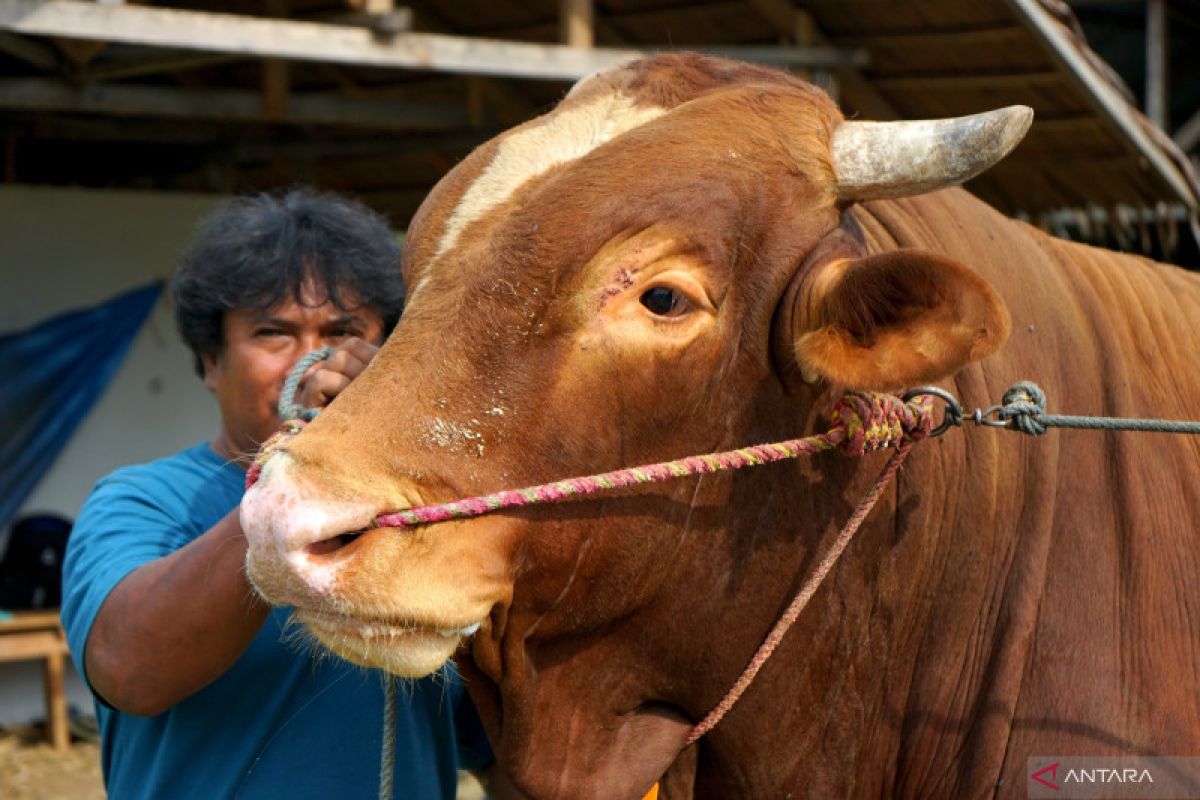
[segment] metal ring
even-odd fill
[[[956,397],[947,391],[935,386],[921,386],[908,390],[901,398],[906,402],[918,397],[928,395],[942,400],[946,405],[945,415],[941,423],[930,431],[929,436],[936,437],[941,435],[952,426],[961,426],[963,418],[963,409]]]

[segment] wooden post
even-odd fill
[[[796,46],[801,47],[814,47],[817,43],[817,27],[811,13],[797,9],[794,13],[795,34],[793,38]],[[813,71],[805,67],[795,69],[794,74],[805,80],[813,81]]]
[[[286,61],[268,58],[262,62],[262,84],[263,114],[266,119],[275,122],[281,121],[287,114],[290,89],[289,67]],[[286,0],[265,0],[264,9],[270,17],[286,18],[288,11]]]
[[[61,752],[70,749],[70,734],[64,684],[64,669],[63,654],[59,652],[46,656],[43,668],[44,674],[48,732],[51,745],[56,750]]]
[[[45,689],[47,732],[51,743],[56,750],[64,751],[71,745],[64,687],[64,657],[68,655],[68,649],[57,612],[49,611],[14,612],[11,619],[0,621],[0,662],[18,661],[36,659],[42,660]]]
[[[1176,130],[1173,136],[1176,143],[1185,153],[1190,151],[1200,145],[1200,110],[1194,114]]]
[[[1146,112],[1148,118],[1164,131],[1168,131],[1169,120],[1168,89],[1169,80],[1168,61],[1168,41],[1167,0],[1147,0],[1146,13]]]
[[[287,62],[276,59],[265,59],[262,64],[263,114],[268,121],[277,122],[282,120],[287,116],[288,110],[290,87],[290,81],[289,70]]]
[[[560,41],[570,47],[585,48],[590,48],[594,46],[594,12],[592,0],[560,0]]]

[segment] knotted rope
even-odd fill
[[[1010,429],[1034,436],[1044,435],[1051,427],[1060,428],[1200,434],[1200,422],[1163,419],[1057,415],[1045,413],[1046,395],[1038,385],[1030,381],[1020,381],[1009,387],[1002,397],[1001,403],[966,414],[962,406],[953,395],[936,387],[921,387],[911,392],[936,396],[946,402],[945,420],[932,432],[936,437],[952,425],[962,427],[967,421],[982,426]]]
[[[285,421],[296,419],[301,419],[307,422],[312,421],[319,412],[319,408],[306,408],[294,402],[296,393],[300,383],[308,369],[318,362],[328,359],[332,353],[332,348],[325,347],[314,350],[308,353],[296,363],[285,379],[277,406],[277,411],[280,418]]]
[[[1022,381],[1009,388],[1000,404],[966,416],[956,397],[938,387],[918,387],[902,397],[864,392],[847,393],[834,408],[831,428],[822,434],[579,477],[377,515],[371,527],[404,528],[478,516],[503,509],[543,504],[642,484],[775,462],[838,448],[853,457],[894,445],[895,453],[767,636],[724,698],[687,734],[685,748],[709,732],[740,698],[820,586],[896,473],[916,441],[972,420],[975,424],[1018,430],[1030,435],[1043,435],[1049,427],[1200,433],[1200,422],[1100,417],[1079,417],[1045,414],[1045,394],[1035,383]],[[263,445],[247,473],[247,489],[256,482],[267,459],[317,414],[317,409],[302,409],[292,401],[300,380],[309,367],[330,355],[327,350],[310,353],[296,365],[286,382],[279,403],[279,414],[287,423]],[[393,755],[388,740],[394,736],[394,688],[389,677],[385,686],[385,730],[381,767],[380,798],[391,796]],[[930,409],[934,395],[946,402],[945,419],[934,429]]]
[[[835,539],[830,548],[763,641],[740,676],[722,699],[688,734],[683,747],[693,744],[713,728],[741,697],[816,592],[900,467],[916,440],[929,434],[928,416],[922,418],[920,436],[909,435],[899,443],[894,454],[870,490],[862,499]]]
[[[710,730],[741,697],[837,561],[905,459],[913,444],[931,434],[931,397],[925,394],[915,394],[906,399],[879,393],[856,392],[845,395],[834,407],[831,427],[827,432],[800,438],[601,473],[378,515],[372,527],[407,528],[448,520],[473,517],[508,508],[556,502],[570,498],[647,483],[766,464],[839,448],[853,457],[893,446],[897,449],[875,483],[838,534],[830,548],[765,639],[728,693],[688,735],[685,746],[694,742]],[[264,445],[247,474],[247,488],[256,481],[266,460],[305,425],[302,419],[291,420]],[[380,797],[384,797],[384,769],[388,770],[387,786],[390,790],[390,763],[381,764]],[[384,762],[388,760],[386,712]]]
[[[330,357],[333,349],[327,347],[310,351],[294,365],[283,384],[277,406],[277,412],[284,424],[262,445],[248,469],[245,484],[247,490],[256,483],[267,460],[286,442],[317,416],[321,409],[313,407],[306,408],[295,402],[295,394],[304,375],[313,365]],[[396,743],[396,678],[386,671],[383,676],[383,715],[378,797],[382,800],[390,800],[393,796]]]

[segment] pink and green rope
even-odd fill
[[[472,497],[380,514],[373,522],[374,527],[403,529],[445,521],[474,517],[505,509],[557,502],[566,499],[676,478],[712,473],[771,463],[839,448],[848,455],[857,455],[927,436],[931,427],[930,398],[926,394],[907,401],[889,394],[857,392],[845,395],[836,405],[831,416],[833,423],[828,431],[805,437],[622,469]],[[305,425],[302,420],[289,420],[262,448],[247,473],[247,489],[256,482],[266,461]]]
[[[838,448],[853,456],[897,444],[906,439],[923,438],[930,430],[929,398],[925,396],[906,402],[895,396],[875,393],[853,393],[841,398],[832,415],[833,425],[827,432],[806,437],[622,469],[424,506],[379,515],[374,521],[374,527],[403,529],[439,522],[473,517],[505,509],[557,502],[562,500],[649,483],[776,462]]]
[[[849,455],[859,455],[886,447],[895,447],[895,452],[867,495],[862,499],[817,566],[799,590],[728,692],[689,733],[683,746],[691,745],[713,728],[741,697],[828,574],[900,467],[915,441],[928,437],[932,428],[931,397],[924,393],[906,402],[897,396],[877,393],[851,393],[843,397],[834,408],[831,428],[822,434],[613,471],[378,515],[373,524],[381,528],[408,528],[442,521],[472,517],[504,509],[540,504],[636,485],[775,462],[838,448]],[[266,460],[304,427],[303,421],[291,420],[264,445],[247,475],[247,488],[256,481]]]

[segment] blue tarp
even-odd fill
[[[24,331],[0,335],[0,372],[4,385],[0,393],[0,531],[4,528],[48,469],[111,380],[162,291],[161,282],[129,291],[97,307],[62,314]]]

